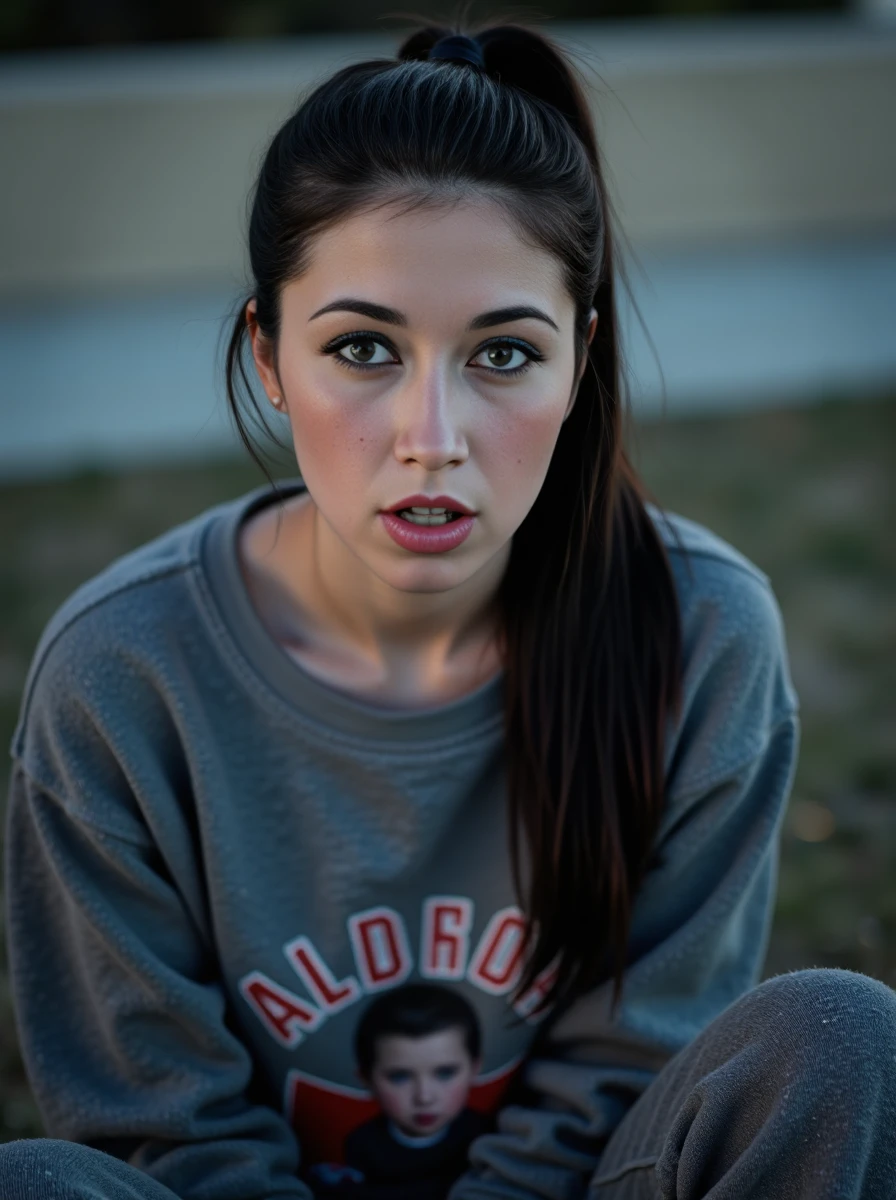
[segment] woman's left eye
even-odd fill
[[[361,333],[344,336],[323,347],[323,353],[333,356],[336,361],[349,369],[365,371],[388,365],[397,365],[394,358],[387,356],[395,353],[380,337]],[[494,376],[519,376],[529,369],[533,362],[540,362],[545,357],[537,350],[525,342],[503,339],[490,343],[478,351],[475,358],[485,357],[490,361],[480,364],[479,368]],[[387,357],[376,359],[376,350],[382,350]],[[515,355],[519,356],[515,364],[511,365]]]
[[[479,352],[478,357],[484,355],[489,361],[483,368],[495,374],[514,376],[520,375],[530,367],[534,361],[540,361],[543,356],[532,348],[520,343],[503,341],[492,343]],[[515,355],[521,356],[513,367],[509,365]]]

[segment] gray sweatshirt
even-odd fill
[[[236,538],[239,520],[273,498],[264,487],[210,510],[120,559],[75,592],[52,618],[35,652],[13,741],[6,842],[6,912],[15,1011],[24,1059],[48,1135],[97,1146],[145,1171],[185,1200],[308,1198],[307,1169],[316,1162],[340,1162],[345,1136],[378,1111],[353,1062],[353,1031],[370,998],[407,981],[429,981],[460,992],[474,1008],[483,1032],[483,1060],[468,1105],[496,1116],[496,1130],[477,1137],[451,1200],[581,1196],[609,1134],[666,1062],[762,975],[776,890],[779,833],[797,757],[798,723],[779,610],[765,574],[698,523],[650,509],[670,552],[681,603],[685,658],[683,710],[666,738],[667,798],[655,864],[635,900],[624,1002],[611,1022],[609,981],[557,1018],[537,1019],[532,995],[510,1004],[518,974],[521,921],[508,869],[502,761],[501,677],[451,704],[408,712],[376,707],[328,686],[300,668],[273,640],[251,604],[238,566]],[[508,1084],[523,1081],[525,1103],[504,1101]]]

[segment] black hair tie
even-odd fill
[[[485,66],[482,48],[476,40],[464,34],[453,34],[440,38],[430,50],[428,56],[429,60],[437,59],[458,62],[466,62],[481,68]]]

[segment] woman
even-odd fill
[[[779,832],[797,754],[797,712],[777,606],[765,575],[707,529],[649,506],[624,452],[610,209],[586,97],[552,41],[519,25],[494,25],[469,36],[427,26],[409,36],[394,59],[352,64],[319,86],[275,135],[260,170],[248,232],[253,281],[228,345],[228,395],[246,446],[254,401],[244,352],[291,434],[301,479],[215,508],[120,560],[79,590],[50,622],[35,656],[14,741],[8,828],[8,923],[19,1038],[49,1137],[13,1143],[0,1155],[3,1196],[213,1200],[309,1197],[316,1164],[339,1189],[365,1186],[339,1168],[346,1136],[378,1111],[352,1064],[353,1033],[367,997],[409,981],[436,981],[471,1003],[482,1028],[482,1065],[468,1102],[495,1125],[474,1141],[451,1200],[496,1197],[891,1197],[896,1145],[896,996],[857,972],[811,969],[759,982],[772,913]],[[408,1123],[424,1137],[438,1117],[424,1091],[408,1092]]]

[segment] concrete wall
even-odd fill
[[[544,27],[575,54],[589,85],[617,208],[637,258],[630,276],[642,328],[624,291],[619,294],[622,344],[636,410],[680,412],[767,403],[810,402],[826,395],[896,387],[896,140],[896,27],[828,17]],[[394,54],[398,36],[318,38],[272,44],[190,46],[24,56],[0,65],[0,479],[237,447],[225,409],[219,347],[230,309],[244,292],[244,231],[248,193],[268,140],[305,90],[334,69],[359,58]]]
[[[246,197],[265,142],[293,107],[300,92],[342,64],[364,57],[393,54],[398,36],[319,37],[272,44],[190,46],[22,57],[0,65],[0,161],[7,165],[0,195],[0,297],[63,287],[215,281],[239,278],[243,269],[243,230]],[[826,18],[544,27],[577,54],[591,83],[599,129],[624,227],[636,245],[727,242],[737,239],[896,228],[896,158],[892,125],[896,111],[896,28]]]

